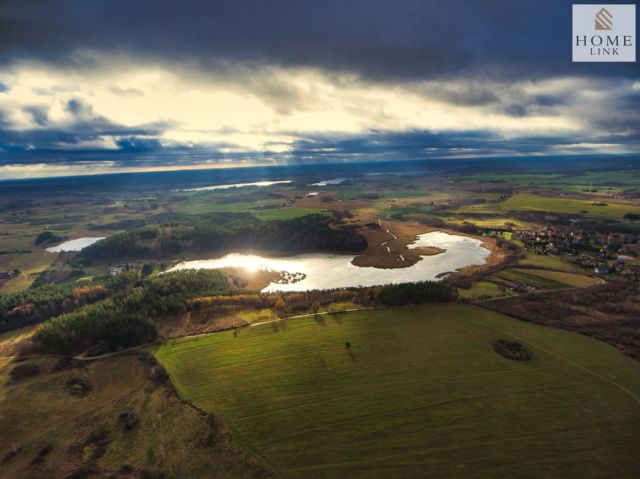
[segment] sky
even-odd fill
[[[320,2],[285,0],[172,1],[168,0],[1,0],[0,5],[0,179],[122,172],[324,162],[634,154],[640,152],[640,68],[637,63],[571,63],[571,4],[568,0],[324,0]]]

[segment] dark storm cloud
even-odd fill
[[[106,137],[113,137],[118,138],[115,142],[118,151],[129,152],[141,152],[160,148],[159,141],[150,137],[156,135],[164,129],[166,125],[162,124],[156,124],[133,128],[119,125],[112,123],[101,116],[77,117],[75,123],[65,129],[53,128],[45,128],[18,130],[3,127],[3,113],[0,109],[0,149],[17,154],[27,153],[29,157],[44,152],[59,152],[60,159],[71,152],[73,156],[84,153],[93,153],[97,151],[112,152],[112,149],[85,148],[75,149],[74,147],[84,143],[99,140]],[[26,109],[38,126],[48,126],[46,111],[33,107]],[[73,108],[85,109],[76,102],[70,102]],[[8,161],[12,159],[5,156],[4,161]]]
[[[636,140],[640,139],[640,89],[634,92],[611,101],[611,108],[616,114],[605,111],[597,112],[592,121],[595,127],[605,130],[612,135],[622,135],[634,137]]]
[[[290,66],[313,66],[328,70],[355,71],[366,77],[382,79],[415,79],[451,76],[464,73],[515,78],[544,77],[558,75],[631,75],[637,67],[633,64],[580,64],[571,62],[571,0],[498,0],[481,2],[468,0],[405,0],[326,0],[318,3],[295,0],[226,0],[202,1],[142,0],[83,1],[75,0],[4,0],[0,6],[0,59],[6,62],[28,58],[34,58],[74,65],[77,60],[73,53],[79,49],[124,53],[159,61],[192,61],[204,68],[214,68],[220,60],[265,63]]]
[[[512,102],[507,101],[499,105],[504,113],[515,118],[522,118],[533,115],[538,115],[553,116],[561,114],[564,108],[577,101],[574,92],[565,92],[561,94],[530,95],[516,94]]]
[[[640,87],[637,63],[571,63],[571,0],[328,0],[317,2],[294,0],[108,0],[0,0],[0,166],[42,164],[70,165],[93,162],[137,168],[223,162],[308,162],[446,158],[465,156],[509,156],[569,154],[593,151],[638,151],[640,140]],[[235,95],[266,106],[254,123],[235,117],[234,102],[245,108]],[[130,81],[133,68],[152,79]],[[320,71],[296,71],[281,67],[312,67]],[[195,94],[183,97],[194,115],[182,104],[181,91]],[[465,124],[471,131],[450,131]],[[45,62],[35,66],[27,63],[32,60]]]
[[[325,134],[313,135],[295,142],[290,152],[278,153],[263,151],[227,153],[220,150],[225,144],[204,147],[164,146],[152,139],[142,138],[132,134],[117,141],[117,149],[110,150],[98,149],[48,148],[47,143],[64,142],[71,145],[75,138],[63,132],[31,133],[28,137],[41,142],[42,147],[37,149],[28,148],[16,143],[6,143],[7,138],[0,137],[0,151],[5,150],[8,163],[25,166],[42,163],[68,165],[92,162],[109,161],[110,167],[131,167],[138,168],[170,166],[208,162],[212,164],[232,163],[237,161],[314,163],[324,162],[411,160],[421,160],[466,157],[552,156],[559,153],[591,153],[590,143],[611,143],[610,137],[529,136],[516,139],[505,139],[489,132],[449,132],[409,131],[396,133],[382,132],[371,132],[367,134],[345,136]],[[637,137],[624,137],[615,143],[633,149],[640,147]],[[93,139],[87,135],[84,140]]]
[[[412,131],[396,133],[375,133],[346,138],[338,138],[330,136],[317,136],[297,142],[292,154],[295,158],[310,161],[328,158],[337,161],[348,159],[355,160],[373,159],[384,160],[421,160],[442,158],[486,156],[501,157],[524,156],[547,156],[571,149],[577,153],[582,150],[589,151],[589,147],[575,146],[581,144],[608,143],[612,141],[610,137],[552,136],[530,136],[514,139],[505,139],[488,131],[484,132],[445,132],[439,133],[424,131]],[[640,140],[636,137],[626,137],[615,143],[628,147],[637,149],[640,145]]]

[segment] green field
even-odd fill
[[[317,214],[330,215],[330,212],[326,210],[315,209],[311,208],[279,208],[275,209],[270,209],[252,212],[255,216],[265,221],[284,220],[289,220],[313,214]]]
[[[580,269],[553,256],[545,255],[540,255],[528,252],[526,252],[526,257],[518,261],[519,265],[527,266],[556,271],[579,273]]]
[[[511,268],[498,272],[495,276],[501,279],[513,282],[520,282],[539,289],[547,289],[580,288],[590,286],[598,283],[597,279],[583,274],[579,274],[561,271],[551,271],[539,269]]]
[[[462,288],[458,288],[459,297],[466,299],[473,299],[493,297],[503,296],[507,293],[501,289],[499,285],[488,281],[481,281],[483,280],[474,282],[470,288],[466,289]]]
[[[636,478],[640,469],[640,398],[640,365],[608,345],[581,335],[521,322],[474,305],[431,305],[349,313],[332,318],[300,319],[243,329],[237,336],[230,332],[173,341],[156,351],[182,395],[201,408],[222,414],[245,447],[284,477],[306,478],[335,477],[366,478],[464,477],[521,478],[597,477]],[[533,351],[532,361],[518,362],[505,359],[493,352],[491,343],[498,338],[517,338]],[[351,341],[351,351],[345,350],[344,341]]]
[[[585,214],[592,217],[609,218],[621,219],[625,214],[630,213],[640,214],[640,207],[625,204],[613,203],[609,201],[605,201],[606,205],[598,206],[596,201],[581,200],[558,197],[552,197],[529,194],[519,194],[511,197],[500,205],[501,209],[506,211],[517,210],[524,211],[528,210],[543,211],[568,214]]]

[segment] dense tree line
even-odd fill
[[[113,276],[107,275],[94,278],[90,283],[83,283],[71,282],[33,287],[17,293],[0,296],[0,332],[15,329],[44,321],[49,318],[77,309],[82,306],[101,300],[123,289],[137,279],[137,276],[128,274]]]
[[[50,231],[46,231],[39,233],[36,237],[35,241],[35,245],[42,245],[48,243],[53,243],[57,242],[62,241],[63,238],[61,236],[57,235]]]
[[[64,354],[78,353],[91,348],[95,351],[104,352],[114,351],[154,341],[157,336],[157,329],[152,317],[169,314],[179,314],[187,311],[188,300],[195,296],[216,294],[225,291],[227,286],[224,276],[219,271],[205,270],[185,270],[161,275],[143,280],[132,288],[106,299],[73,312],[60,315],[45,323],[34,336],[34,339],[45,351]]]
[[[102,261],[114,262],[130,258],[167,258],[187,251],[212,252],[236,251],[246,249],[288,253],[319,250],[356,252],[366,248],[366,239],[356,232],[333,228],[329,225],[332,220],[322,215],[311,215],[290,220],[264,222],[249,214],[216,214],[204,216],[179,217],[161,226],[149,226],[133,229],[113,236],[85,248],[71,260],[74,265],[88,265]]]
[[[397,284],[383,286],[376,291],[375,298],[377,302],[389,306],[407,304],[413,304],[431,302],[447,302],[454,301],[458,295],[456,289],[445,283],[429,281],[422,282]]]

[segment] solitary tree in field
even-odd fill
[[[275,308],[278,315],[282,318],[286,318],[288,313],[287,309],[287,305],[284,299],[280,298],[276,301],[275,306]]]
[[[320,308],[320,305],[318,301],[314,301],[311,306],[311,308],[315,316],[317,316]]]

